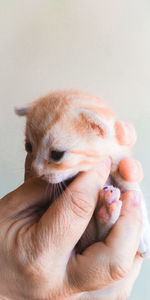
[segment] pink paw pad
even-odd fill
[[[111,222],[113,224],[116,222],[120,214],[122,203],[119,199],[120,199],[120,191],[119,189],[112,186],[106,186],[108,187],[104,187],[104,189],[100,191],[99,198],[100,196],[96,211],[96,217],[100,220],[107,223]]]

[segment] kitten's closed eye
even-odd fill
[[[32,152],[32,144],[30,142],[26,142],[25,144],[25,148],[27,152]]]
[[[50,156],[50,158],[54,160],[54,161],[58,161],[64,156],[65,152],[66,151],[51,151]]]

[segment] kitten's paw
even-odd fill
[[[147,226],[142,233],[141,237],[140,244],[138,251],[144,259],[145,258],[150,258],[150,226]]]
[[[122,204],[122,201],[118,200],[120,199],[120,191],[119,189],[112,186],[109,186],[105,187],[100,191],[99,200],[96,210],[96,218],[98,222],[102,223],[106,223],[112,225],[116,222],[120,215],[121,208]]]

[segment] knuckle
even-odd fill
[[[109,270],[111,279],[113,280],[111,281],[116,281],[120,280],[124,278],[128,275],[129,271],[129,267],[126,263],[125,265],[122,263],[110,263]]]

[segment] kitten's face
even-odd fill
[[[73,101],[66,99],[61,99],[60,96],[50,100],[48,97],[39,100],[35,104],[28,108],[26,132],[26,149],[32,156],[32,167],[37,176],[41,177],[48,182],[53,183],[61,182],[76,175],[78,173],[89,169],[100,160],[101,156],[106,155],[106,147],[105,143],[108,132],[106,132],[108,128],[102,122],[98,125],[95,120],[93,122],[91,116],[85,111],[78,102]]]

